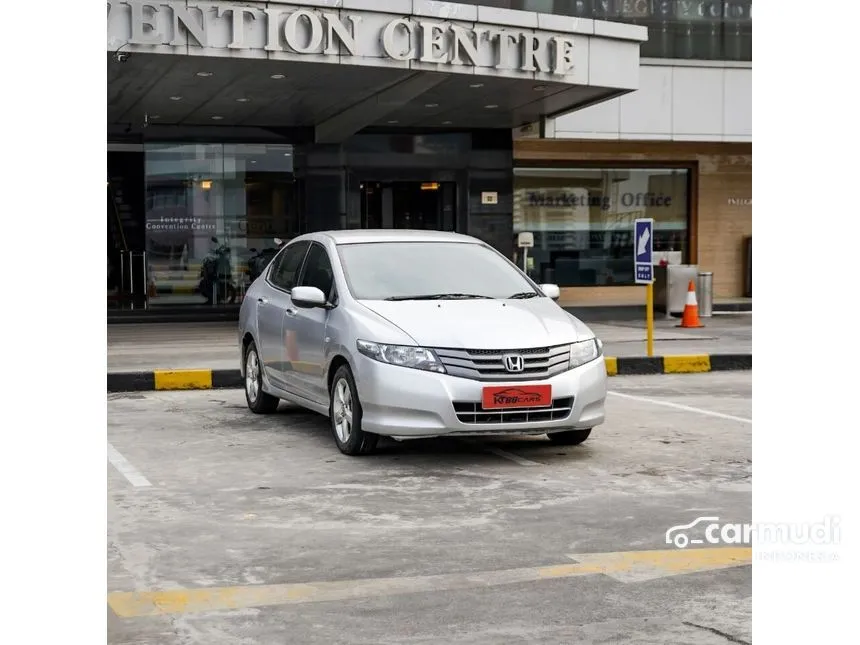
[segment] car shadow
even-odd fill
[[[387,437],[381,437],[374,453],[365,457],[377,461],[415,459],[424,462],[435,457],[458,458],[458,465],[463,465],[462,458],[481,464],[505,462],[506,457],[493,453],[492,448],[532,461],[549,465],[559,461],[574,462],[591,458],[596,453],[589,442],[576,446],[564,446],[551,443],[545,435],[503,437],[487,435],[485,436],[424,438],[398,441]],[[287,431],[301,441],[307,441],[337,457],[346,457],[337,448],[332,435],[327,417],[293,404],[282,402],[276,413],[270,416],[256,418],[263,423],[254,424],[256,431],[267,429],[279,432]]]

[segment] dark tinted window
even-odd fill
[[[270,281],[276,286],[289,291],[295,286],[298,277],[298,273],[307,250],[308,242],[304,241],[291,244],[284,250],[276,260],[270,275]]]
[[[311,286],[319,288],[327,297],[330,297],[333,283],[333,277],[332,266],[328,255],[324,247],[319,244],[312,244],[308,253],[302,278],[300,282],[300,286]]]
[[[641,44],[641,57],[750,61],[752,57],[752,0],[457,0],[464,4],[488,6],[642,25],[648,28],[648,41]]]
[[[377,300],[439,294],[468,294],[496,298],[507,298],[516,293],[534,291],[524,276],[497,252],[479,244],[448,242],[382,242],[374,243],[339,245],[338,250],[351,293],[357,299]]]

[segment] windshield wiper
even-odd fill
[[[539,297],[540,294],[533,292],[520,292],[512,295],[507,299],[527,299],[535,297]]]
[[[409,296],[393,296],[384,299],[390,301],[421,300],[474,299],[492,299],[492,297],[488,296],[474,294],[460,293],[442,293],[438,294],[413,295]]]

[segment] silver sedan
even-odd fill
[[[247,404],[254,413],[272,413],[282,399],[328,416],[336,446],[347,455],[372,453],[381,435],[401,440],[424,437],[546,434],[554,443],[580,444],[603,419],[607,377],[601,343],[586,325],[555,303],[560,294],[557,285],[537,285],[502,254],[478,239],[453,233],[401,230],[351,230],[310,233],[296,238],[285,245],[247,291],[240,310],[239,341]]]

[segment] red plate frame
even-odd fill
[[[529,407],[550,407],[552,403],[552,386],[548,384],[532,385],[517,385],[483,387],[482,395],[482,405],[484,409],[503,409]]]

